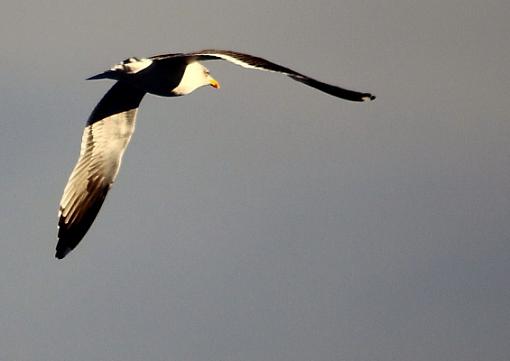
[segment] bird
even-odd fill
[[[200,62],[212,60],[223,60],[245,68],[284,74],[292,79],[335,97],[355,102],[375,100],[374,94],[346,89],[317,80],[260,57],[229,50],[206,49],[187,53],[174,53],[158,55],[145,58],[131,57],[86,80],[109,79],[116,81],[94,108],[86,123],[82,137],[79,158],[69,177],[59,204],[57,243],[55,257],[61,260],[78,245],[88,231],[98,214],[108,192],[117,177],[124,153],[134,131],[138,107],[145,93],[166,97],[174,97],[186,95],[203,86],[210,86],[217,89],[221,87],[219,82],[211,76],[209,70]]]

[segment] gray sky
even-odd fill
[[[3,232],[0,259],[0,360],[29,361],[120,360],[232,361],[505,360],[510,354],[510,219],[510,86],[508,67],[510,60],[510,3],[506,1],[249,1],[70,1],[6,1],[0,13],[2,126],[0,134],[0,226]],[[83,80],[125,58],[213,47],[231,49],[263,56],[311,76],[357,90],[374,92],[379,98],[368,105],[344,102],[274,74],[243,70],[224,62],[206,64],[222,85],[222,90],[203,89],[180,99],[144,98],[136,131],[117,180],[97,220],[83,242],[63,261],[54,260],[58,200],[78,153],[83,123],[111,82]]]

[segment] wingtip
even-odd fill
[[[57,259],[63,259],[72,249],[68,247],[62,247],[64,248],[57,247],[56,251],[55,256]]]
[[[376,96],[372,94],[368,93],[366,94],[362,97],[362,101],[372,101],[376,99]]]

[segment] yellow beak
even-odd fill
[[[209,82],[212,87],[216,89],[219,89],[220,87],[220,85],[218,81],[211,77],[210,78]]]

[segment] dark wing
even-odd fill
[[[346,89],[319,81],[280,65],[274,63],[259,57],[233,51],[208,49],[186,54],[185,56],[196,58],[198,60],[206,60],[221,59],[246,68],[275,72],[284,74],[297,81],[317,89],[333,96],[352,101],[356,101],[360,102],[375,99],[375,96],[369,93],[364,93]],[[176,54],[171,54],[171,56],[176,56]]]
[[[134,131],[137,110],[140,102],[146,92],[134,88],[123,82],[119,81],[107,92],[91,114],[83,133],[79,159],[70,176],[60,202],[58,229],[58,243],[56,249],[56,257],[60,259],[66,256],[81,240],[89,229],[100,209],[108,191],[116,177],[120,166],[123,154]]]

